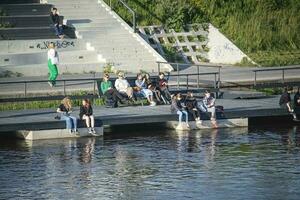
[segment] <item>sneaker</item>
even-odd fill
[[[90,128],[88,128],[88,133],[91,134],[92,134],[92,129]]]
[[[53,86],[52,82],[49,81],[48,84],[51,86],[49,87],[53,87]]]
[[[75,135],[79,136],[80,134],[78,130],[79,129],[75,129],[72,131],[76,134]]]
[[[156,104],[153,100],[151,103],[150,101],[150,106],[156,106]]]

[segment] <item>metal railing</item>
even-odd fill
[[[118,2],[116,3],[121,3],[132,15],[132,24],[134,32],[136,32],[136,14],[134,10],[125,2],[122,0],[115,0]],[[113,1],[111,0],[109,0],[109,5],[111,9],[112,11],[113,9]]]
[[[221,70],[222,66],[218,66],[201,64],[189,64],[183,63],[167,62],[163,62],[157,61],[158,73],[162,72],[161,71],[161,64],[167,64],[171,65],[176,66],[176,70],[177,74],[171,76],[177,76],[177,83],[179,82],[180,72],[179,66],[196,66],[197,68],[197,73],[193,75],[197,75],[197,86],[199,89],[200,85],[200,76],[203,75],[214,75],[215,77],[215,86],[216,88],[220,88],[221,86]],[[200,73],[200,67],[215,68],[218,70],[216,72]]]
[[[281,81],[283,85],[285,82],[285,71],[291,70],[295,70],[300,69],[300,65],[298,68],[298,66],[296,67],[286,67],[270,68],[258,69],[252,70],[254,73],[254,86],[257,86],[257,74],[260,72],[266,72],[275,71],[279,71],[283,72],[281,74]]]

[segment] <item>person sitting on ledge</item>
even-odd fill
[[[182,121],[183,115],[185,115],[185,119],[186,125],[189,129],[188,118],[188,114],[184,107],[181,105],[183,105],[182,102],[182,96],[179,92],[177,95],[173,95],[171,98],[171,113],[177,114],[179,117],[179,126],[182,126]]]
[[[145,75],[145,82],[147,86],[148,89],[152,91],[153,95],[153,97],[155,97],[157,103],[159,104],[161,103],[161,99],[162,97],[160,92],[157,86],[157,83],[156,82],[151,80],[150,76],[147,72]],[[164,99],[163,100],[165,103]]]
[[[50,15],[50,17],[52,21],[56,36],[60,38],[61,39],[65,38],[64,37],[63,30],[63,24],[61,22],[60,16],[59,16],[57,8],[53,7],[55,8],[52,8]]]
[[[72,106],[71,101],[69,97],[65,97],[62,101],[60,106],[57,108],[57,112],[60,113],[61,113],[60,119],[66,121],[66,128],[70,131],[68,132],[73,133],[78,134],[77,125],[77,118],[73,116],[71,116],[72,110]]]
[[[80,107],[80,112],[79,116],[81,120],[84,120],[88,129],[88,133],[94,136],[96,136],[96,133],[94,127],[95,122],[93,114],[93,110],[90,101],[88,99],[84,99],[82,102],[82,105]]]
[[[211,117],[210,119],[213,127],[215,128],[219,127],[217,126],[216,117],[216,112],[215,103],[215,99],[211,94],[210,90],[206,90],[204,95],[205,95],[202,101],[202,105],[200,105],[200,110],[204,112],[209,112],[211,113]]]
[[[185,99],[185,103],[188,113],[190,113],[198,124],[200,121],[200,116],[199,112],[197,108],[197,101],[192,92],[188,92],[186,97]]]
[[[128,99],[134,102],[135,100],[134,96],[133,89],[125,78],[123,72],[119,72],[118,75],[118,79],[116,79],[115,83],[115,87],[120,94],[124,96],[130,98]]]
[[[294,97],[294,112],[296,113],[296,117],[297,115],[299,120],[300,110],[300,87],[298,87],[297,92]]]
[[[109,74],[104,74],[103,79],[103,81],[101,83],[101,92],[107,97],[105,98],[112,99],[113,101],[113,107],[117,107],[119,105],[116,103],[121,102],[119,103],[123,104],[123,101],[121,101],[125,98],[114,88],[113,89],[112,83],[109,79]]]
[[[166,99],[166,100],[170,102],[171,98],[171,95],[168,88],[168,82],[165,78],[165,74],[162,72],[160,72],[159,75],[159,89],[161,93]]]
[[[291,102],[291,98],[290,93],[292,92],[293,88],[290,88],[286,87],[285,86],[284,91],[280,98],[279,103],[280,107],[287,110],[293,117],[293,120],[296,121],[297,121],[297,117],[292,108]]]
[[[155,106],[156,104],[153,100],[153,94],[151,90],[146,88],[145,78],[143,78],[142,74],[138,73],[140,74],[137,74],[137,80],[135,82],[136,87],[135,87],[137,92],[142,94],[143,96],[147,98],[147,99],[150,104],[150,106]]]

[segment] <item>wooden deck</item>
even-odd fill
[[[97,126],[106,125],[118,125],[133,124],[154,123],[171,121],[177,120],[177,115],[171,114],[170,111],[170,105],[164,105],[155,107],[145,106],[126,107],[114,108],[94,107],[94,114]],[[0,112],[0,132],[5,132],[21,130],[36,130],[59,129],[65,128],[65,122],[53,118],[58,114],[52,109],[42,109],[38,110],[28,110],[12,111]],[[269,97],[271,98],[240,100],[234,99],[223,99],[217,100],[217,105],[221,105],[224,106],[225,114],[225,118],[229,119],[240,118],[250,118],[276,116],[287,116],[288,114],[285,110],[281,109],[278,104],[279,100],[279,96]],[[72,116],[78,116],[79,108],[75,108]],[[84,126],[81,122],[78,126]]]

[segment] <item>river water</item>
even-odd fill
[[[32,142],[0,139],[0,199],[212,199],[216,200],[231,199],[300,199],[300,128],[294,127],[272,128],[242,129],[227,129],[200,131],[194,131],[187,133],[163,130],[133,131],[120,130],[102,138],[90,138],[36,141]]]

